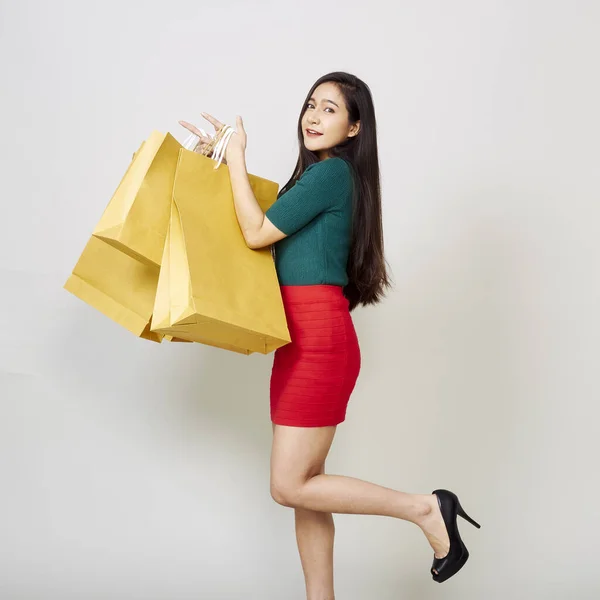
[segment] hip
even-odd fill
[[[281,285],[280,289],[288,326],[292,341],[292,345],[317,352],[330,352],[342,351],[349,346],[358,347],[358,340],[351,315],[349,311],[349,301],[343,294],[343,286],[323,284],[300,286]]]

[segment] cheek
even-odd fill
[[[337,114],[330,114],[327,119],[327,124],[329,130],[338,134],[342,131],[345,125],[346,121],[343,117]]]
[[[345,138],[346,134],[346,128],[344,122],[336,119],[336,120],[331,122],[328,127],[328,133],[331,137],[336,139],[341,138]]]

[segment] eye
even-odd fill
[[[335,111],[330,107],[328,107],[324,110],[329,110],[333,113],[335,113]],[[312,106],[313,106],[313,104],[309,102],[306,106],[307,109]]]

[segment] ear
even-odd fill
[[[359,134],[360,126],[360,121],[358,121],[354,124],[353,124],[350,130],[348,137],[354,137]]]

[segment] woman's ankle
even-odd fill
[[[438,500],[434,494],[414,494],[415,499],[414,508],[414,517],[411,521],[420,527],[422,526],[432,512],[434,507],[434,503]]]

